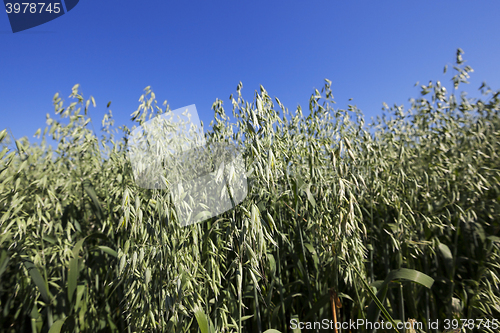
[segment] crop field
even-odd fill
[[[78,85],[73,87],[68,103],[56,94],[53,101],[56,114],[47,117],[47,127],[36,132],[42,143],[31,143],[27,138],[15,139],[6,130],[0,131],[0,332],[13,332],[267,332],[371,332],[500,332],[500,92],[481,86],[482,98],[471,99],[460,93],[473,69],[465,65],[459,48],[454,68],[448,71],[455,89],[448,92],[438,80],[421,87],[421,96],[412,100],[412,108],[386,107],[385,115],[368,124],[358,108],[335,109],[330,80],[311,95],[307,113],[299,108],[291,112],[261,86],[252,102],[243,100],[240,83],[227,104],[218,99],[213,103],[214,119],[205,137],[208,144],[233,143],[242,151],[248,188],[245,198],[231,209],[198,223],[182,226],[169,189],[148,189],[137,186],[128,154],[128,141],[133,128],[115,126],[110,110],[102,120],[91,120],[87,113],[96,101],[80,94]],[[171,110],[167,104],[157,103],[154,91],[147,87],[132,118],[138,126]],[[409,322],[423,323],[421,327],[397,326]],[[346,327],[346,323],[364,321],[365,325]],[[234,122],[226,115],[232,111]]]

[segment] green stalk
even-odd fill
[[[239,266],[239,270],[238,274],[240,275],[240,281],[238,284],[238,333],[242,333],[242,325],[241,327],[242,320],[241,322],[242,314],[242,284],[243,274],[242,269],[241,256],[240,258]]]
[[[404,299],[403,286],[403,282],[401,281],[399,285],[399,298],[400,304],[399,303],[400,310],[401,320],[404,324],[405,320]],[[402,241],[400,241],[400,250],[398,254],[398,269],[402,268],[403,257],[402,252],[403,252],[404,234],[404,228],[401,234]],[[402,208],[398,207],[398,225],[402,228],[404,227],[403,226],[401,222],[401,209]],[[406,333],[406,329],[404,325],[403,324],[402,333]],[[399,203],[398,201],[398,205],[399,207]]]
[[[426,311],[425,316],[426,314],[426,325],[429,325],[430,321],[430,316],[429,301],[429,293],[430,291],[426,289],[425,291],[426,307],[425,306]],[[426,255],[427,255],[426,251],[428,250],[424,249],[424,262],[425,274],[429,274],[427,258]]]
[[[240,279],[238,282],[238,332],[241,333],[242,331],[242,320],[241,322],[242,314],[242,287],[243,279],[242,258],[241,247],[239,247],[239,261],[240,259],[239,265],[238,272],[239,270]],[[233,210],[233,221],[235,221],[235,207],[236,207],[226,174],[225,169],[223,175],[226,187],[226,191],[227,189],[232,204]],[[240,227],[242,228],[242,224]]]
[[[363,278],[360,273],[356,268],[356,267],[352,265],[351,267],[352,267],[359,277],[367,290],[375,303],[379,308],[386,319],[387,320],[391,322],[393,328],[397,333],[396,329],[397,325],[394,320],[390,315],[386,308],[383,305],[374,293],[370,286],[368,284]]]
[[[399,287],[399,296],[400,302],[399,307],[400,305],[401,321],[404,322],[405,320],[404,302],[403,287],[403,282],[400,282]],[[402,332],[405,333],[406,331],[406,329],[403,325]]]
[[[295,195],[295,222],[296,220],[298,231],[299,229],[300,242],[303,256],[305,273],[305,280],[308,290],[308,301],[309,309],[313,308],[312,307],[311,300],[312,302],[312,292],[309,279],[308,268],[305,249],[302,232],[301,223],[299,222],[298,215],[298,190],[299,183],[298,185],[298,181],[296,178]]]
[[[283,328],[286,328],[286,320],[284,310],[283,284],[283,281],[281,268],[281,264],[280,249],[282,245],[281,237],[279,237],[278,240],[277,255],[277,259],[276,261],[278,266],[277,268],[278,274],[277,274],[279,281],[280,306],[280,314],[283,321]],[[283,230],[282,217],[281,213],[281,209],[282,208],[278,207],[279,220],[280,226],[280,230]]]
[[[455,283],[455,273],[457,265],[457,257],[458,243],[460,223],[460,218],[458,218],[457,221],[455,228],[454,242],[453,257],[453,262],[451,275],[450,277],[451,281],[450,296],[449,295],[451,301],[452,298],[454,293]]]
[[[42,223],[39,224],[40,228],[40,238],[42,251],[42,255],[44,263],[43,265],[44,281],[45,287],[48,292],[50,298],[50,294],[47,275],[46,264],[46,262],[44,248],[43,231],[43,227]],[[50,302],[47,306],[47,315],[48,327],[50,328],[53,324],[53,318],[52,314],[51,305],[52,300],[50,300]]]
[[[260,310],[258,297],[257,286],[254,286],[255,307],[256,309],[256,317],[258,332],[261,333],[262,333],[262,327],[261,323]]]

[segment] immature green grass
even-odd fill
[[[207,143],[229,142],[237,144],[244,152],[249,190],[247,198],[234,209],[201,223],[181,228],[168,190],[137,188],[127,154],[127,138],[132,129],[123,126],[115,130],[110,110],[102,121],[104,136],[97,138],[87,111],[94,98],[85,101],[75,85],[70,98],[76,100],[66,107],[57,94],[53,99],[58,120],[48,116],[41,145],[11,138],[4,129],[0,134],[1,149],[0,156],[0,327],[2,332],[204,332],[289,332],[290,320],[309,321],[359,319],[393,321],[411,318],[424,323],[447,319],[480,319],[491,324],[475,332],[497,332],[492,320],[500,318],[500,256],[498,235],[500,228],[500,93],[481,86],[485,100],[471,100],[448,93],[439,81],[422,86],[422,97],[413,101],[410,111],[396,106],[385,110],[391,115],[366,126],[361,112],[351,105],[348,110],[335,110],[329,81],[311,96],[307,117],[300,108],[292,113],[261,87],[252,104],[242,99],[240,84],[231,103],[236,123],[231,124],[220,99],[213,104],[215,116]],[[147,87],[133,118],[139,125],[170,108],[158,106],[153,92]],[[472,71],[464,62],[458,49],[453,81],[457,90]],[[55,151],[45,141],[47,136],[57,140]]]

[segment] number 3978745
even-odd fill
[[[43,3],[5,3],[7,14],[16,13],[21,13],[25,14],[27,13],[36,14],[40,14],[44,12],[54,13],[57,14],[61,11],[61,7],[59,7],[60,3],[47,3],[49,4]]]

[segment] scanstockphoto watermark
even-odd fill
[[[247,181],[245,165],[242,154],[236,145],[224,142],[212,143],[207,143],[195,105],[191,105],[158,116],[146,122],[132,131],[128,141],[128,153],[133,169],[135,183],[140,187],[148,189],[166,190],[170,192],[177,213],[177,217],[182,227],[201,222],[235,208],[247,195]]]
[[[332,320],[326,319],[316,322],[302,322],[297,319],[290,319],[290,329],[299,329],[316,330],[320,329],[327,330],[339,329],[348,330],[356,330],[363,329],[367,330],[376,329],[397,329],[399,330],[403,329],[423,330],[423,323],[415,321],[403,322],[397,322],[396,327],[390,322],[371,322],[364,319],[351,320],[342,322],[339,321],[335,322]]]

